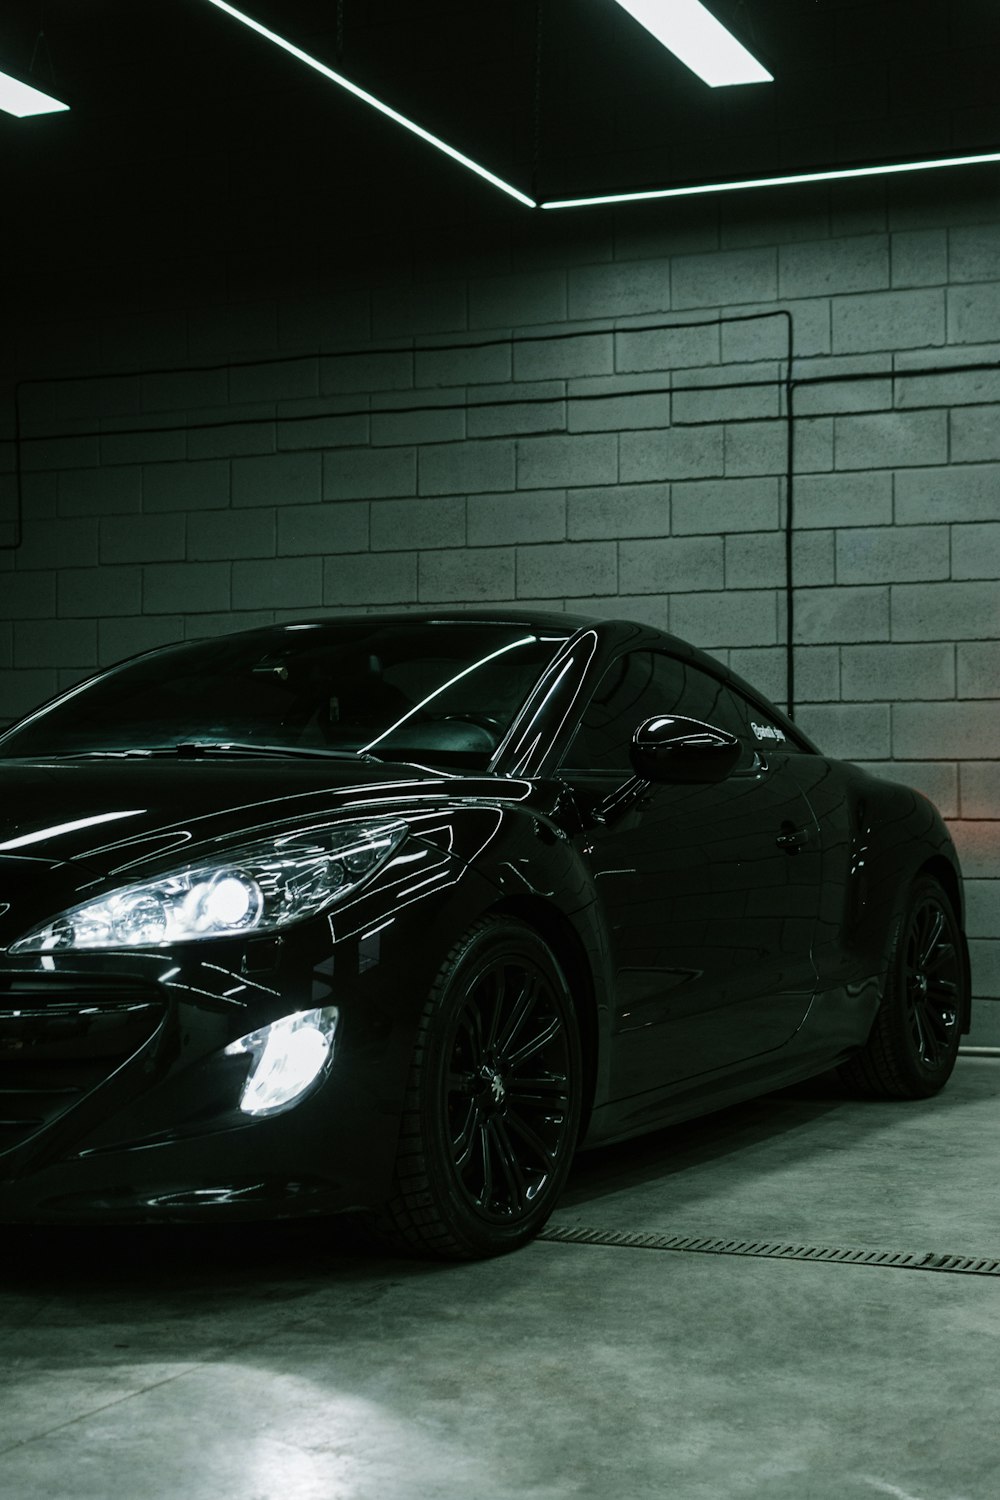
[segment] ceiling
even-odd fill
[[[774,72],[775,84],[711,90],[651,39],[613,0],[514,0],[486,6],[463,0],[243,0],[248,12],[534,197],[557,198],[992,150],[1000,143],[1000,10],[995,0],[710,0],[710,6]],[[70,112],[20,122],[0,115],[0,178],[6,202],[20,211],[14,268],[36,282],[72,260],[91,268],[196,257],[204,278],[216,257],[254,248],[294,266],[298,252],[309,262],[375,230],[403,222],[503,221],[539,212],[521,207],[201,0],[7,0],[0,15],[0,65],[32,78],[70,103]]]

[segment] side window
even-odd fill
[[[720,728],[740,738],[745,750],[736,770],[753,764],[753,748],[745,718],[728,687],[713,676],[661,652],[636,651],[617,660],[608,669],[585,712],[562,763],[566,771],[614,772],[624,778],[631,773],[629,750],[633,735],[640,722],[654,715],[674,712]]]

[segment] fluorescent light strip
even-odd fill
[[[685,65],[711,87],[771,82],[774,78],[699,0],[618,0],[619,4]]]
[[[0,109],[18,118],[69,110],[69,106],[51,96],[0,71]]]
[[[206,0],[211,4],[350,93],[527,207],[538,207],[535,201],[447,143],[367,92],[317,59],[223,0]]]
[[[983,154],[845,169],[841,169],[644,191],[629,192],[571,199],[543,201],[539,206],[544,209],[560,209],[711,194],[809,183],[881,176],[1000,162],[1000,151]]]

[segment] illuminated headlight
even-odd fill
[[[297,1013],[284,1017],[237,1040],[224,1049],[227,1056],[249,1055],[253,1060],[243,1088],[240,1107],[243,1113],[258,1118],[279,1113],[301,1101],[326,1072],[332,1059],[339,1010],[333,1006]]]
[[[153,881],[123,887],[95,901],[76,906],[12,944],[11,953],[169,945],[199,939],[271,931],[319,912],[323,907],[349,893],[390,855],[407,833],[405,824],[389,822],[374,824],[347,824],[286,834],[243,846]]]

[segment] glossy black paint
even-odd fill
[[[710,1109],[823,1069],[864,1044],[879,1000],[891,921],[917,871],[931,869],[950,892],[963,925],[960,867],[942,819],[923,796],[824,757],[776,708],[694,647],[639,625],[558,616],[501,617],[567,635],[483,772],[446,772],[419,764],[271,759],[114,761],[0,759],[0,1217],[27,1220],[317,1213],[380,1204],[389,1190],[404,1090],[421,1006],[454,940],[487,913],[511,913],[541,933],[568,977],[580,1020],[587,1083],[582,1141],[590,1146]],[[13,955],[9,945],[60,910],[128,881],[152,878],[199,854],[279,830],[384,814],[404,819],[410,832],[391,858],[348,898],[280,933],[114,951]],[[578,722],[608,667],[627,652],[656,649],[735,687],[771,728],[717,785],[559,772]],[[329,1004],[341,1008],[334,1062],[325,1083],[295,1108],[272,1119],[246,1118],[237,1107],[246,1061],[223,1052],[232,1040],[293,1011]]]

